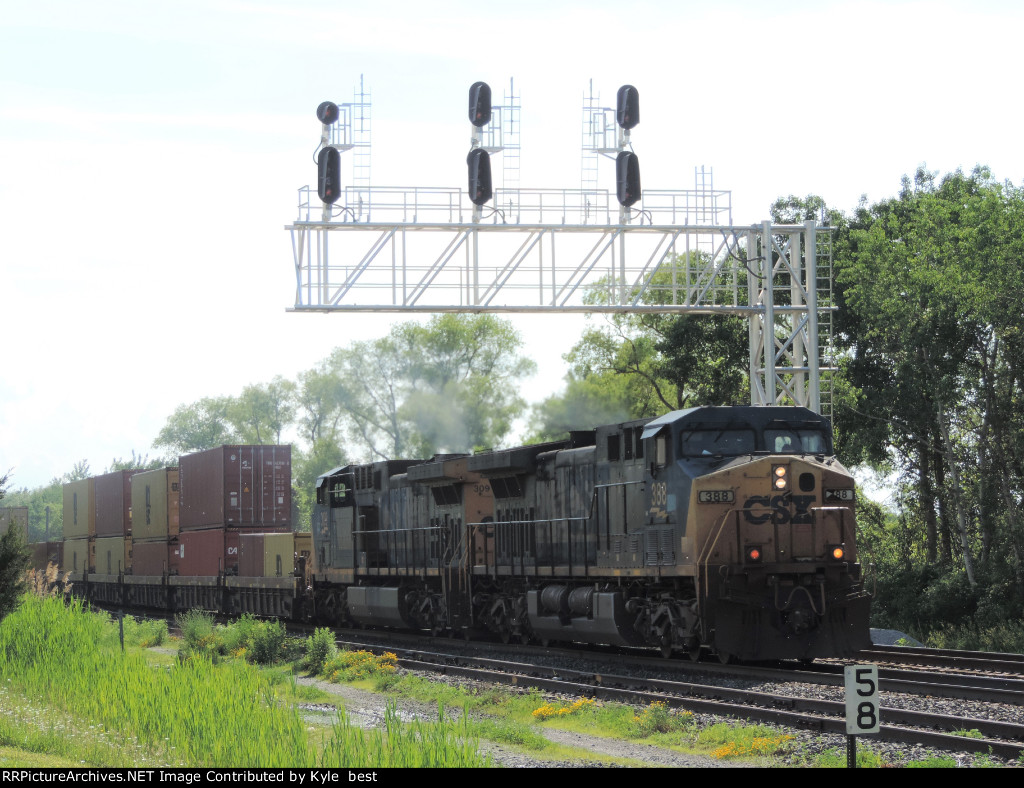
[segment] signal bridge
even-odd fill
[[[300,188],[297,219],[290,225],[296,281],[294,312],[495,313],[652,313],[740,315],[749,321],[751,404],[796,404],[830,415],[831,327],[831,236],[813,220],[794,225],[732,225],[730,193],[704,187],[699,173],[694,191],[640,191],[635,154],[620,151],[619,158],[632,157],[631,183],[620,178],[618,194],[587,185],[581,189],[491,189],[489,159],[475,137],[470,157],[470,189],[350,186],[340,189],[336,154],[326,170],[321,162],[319,189]]]

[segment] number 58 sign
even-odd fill
[[[879,733],[878,668],[874,665],[851,665],[845,667],[846,733],[852,735],[872,734]]]

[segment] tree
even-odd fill
[[[326,364],[335,380],[337,402],[351,436],[375,458],[419,456],[428,457],[439,451],[460,452],[497,445],[509,433],[513,419],[523,411],[526,403],[518,393],[517,381],[535,370],[533,362],[518,355],[521,339],[508,322],[490,315],[444,315],[434,317],[426,324],[399,324],[385,337],[376,340],[356,342],[334,351]]]
[[[154,442],[154,448],[167,448],[177,455],[181,455],[210,449],[225,444],[236,442],[236,436],[228,421],[227,412],[231,401],[230,398],[203,398],[195,403],[179,406],[169,418]]]
[[[30,554],[25,544],[24,536],[13,521],[0,525],[0,588],[0,621],[18,606],[21,597],[27,587],[24,576],[30,565]],[[0,476],[0,499],[4,498],[9,477],[9,472]]]
[[[292,423],[295,415],[294,399],[297,387],[295,383],[277,375],[270,383],[244,386],[240,396],[229,401],[225,410],[225,414],[240,442],[248,444],[280,444],[283,430]]]
[[[109,473],[122,470],[149,470],[159,468],[165,466],[165,461],[159,458],[150,460],[148,455],[138,454],[133,449],[130,458],[126,460],[121,458],[113,458],[106,472]]]
[[[840,304],[836,325],[846,352],[842,371],[855,392],[854,402],[836,410],[837,425],[852,438],[850,445],[862,459],[891,462],[908,482],[906,499],[921,527],[927,563],[961,566],[969,586],[978,587],[980,570],[1000,577],[1011,567],[1020,595],[1024,595],[1021,522],[1018,503],[1024,490],[1024,435],[1021,428],[1022,374],[1020,339],[1024,334],[1024,276],[1021,269],[1024,196],[1013,184],[995,182],[986,168],[977,168],[968,176],[959,171],[941,178],[922,169],[904,180],[899,196],[870,206],[862,203],[836,247],[837,293]]]
[[[611,314],[603,327],[588,329],[566,357],[569,367],[566,391],[533,409],[536,434],[552,438],[571,428],[593,427],[615,413],[614,421],[655,416],[668,411],[692,406],[729,404],[747,399],[748,332],[745,320],[737,316],[658,313]],[[687,256],[669,257],[639,291],[631,293],[643,303],[665,303],[670,291],[669,284],[686,270]],[[607,302],[608,281],[587,295],[590,304]]]

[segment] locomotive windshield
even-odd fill
[[[681,432],[681,455],[687,457],[736,456],[755,452],[755,431],[749,428],[712,428],[685,431]]]
[[[818,428],[768,428],[764,432],[766,448],[770,453],[779,454],[830,454],[828,437]]]

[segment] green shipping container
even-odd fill
[[[63,534],[65,539],[92,537],[96,534],[95,479],[93,478],[68,483],[63,485]],[[83,571],[79,569],[70,571]]]
[[[136,541],[143,540],[165,539],[179,535],[179,469],[174,467],[136,473],[131,479],[132,536]]]

